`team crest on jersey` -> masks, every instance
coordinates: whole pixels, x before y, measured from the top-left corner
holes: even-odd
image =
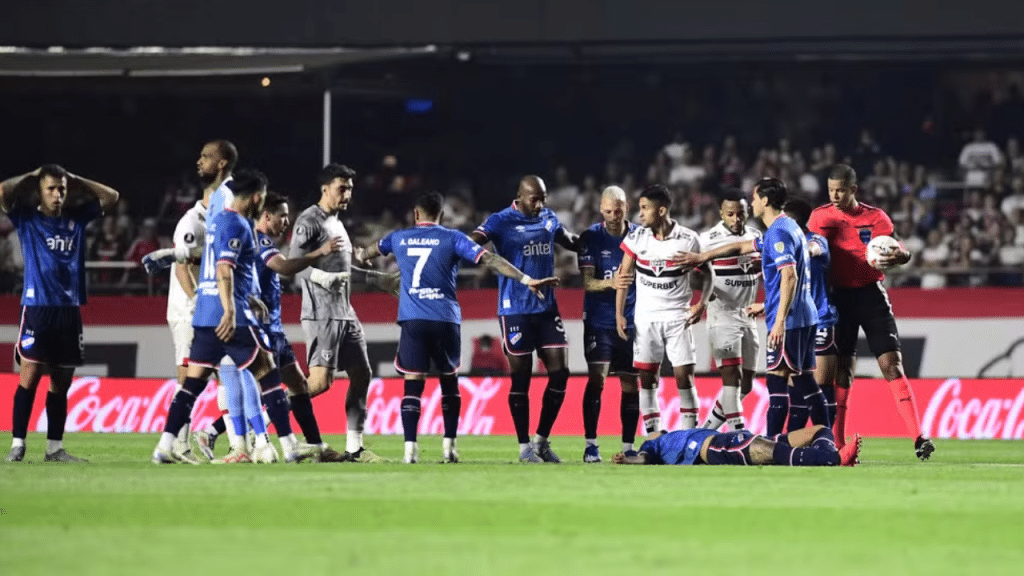
[[[329,350],[322,350],[321,355],[325,361],[330,361],[332,356],[332,352]]]
[[[649,260],[649,265],[655,275],[659,275],[665,269],[666,265],[666,260]]]
[[[859,236],[861,240],[865,245],[869,244],[872,237],[872,232],[871,228],[860,228],[858,230]]]
[[[608,250],[602,250],[601,252],[601,256],[604,257],[610,257],[612,256],[612,252]]]
[[[517,225],[515,228],[516,231],[521,233],[525,231],[526,229],[526,227],[522,225]]]
[[[510,344],[514,345],[518,343],[522,338],[522,333],[518,332],[515,332],[510,334],[509,339]]]
[[[550,232],[552,229],[554,225],[554,221],[549,219],[545,222],[544,226],[546,230]]]
[[[784,244],[780,241],[781,242],[777,242],[774,244],[774,248],[776,252],[783,252],[784,248]]]
[[[273,244],[272,240],[268,237],[265,236],[260,239],[260,242],[261,246],[268,247],[272,246]]]
[[[755,268],[754,263],[754,258],[749,255],[743,255],[738,258],[738,265],[741,270],[745,273],[749,273]]]
[[[228,245],[232,250],[236,250],[240,249],[241,245],[241,244],[240,240],[236,238],[233,238],[229,240]]]

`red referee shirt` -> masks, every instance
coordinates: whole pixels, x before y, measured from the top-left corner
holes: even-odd
[[[860,202],[857,207],[851,211],[843,211],[830,204],[819,207],[812,212],[808,224],[810,230],[821,235],[827,239],[831,256],[830,273],[830,281],[834,287],[847,288],[862,287],[884,279],[884,274],[869,265],[866,260],[866,246],[873,237],[893,234],[894,229],[891,219],[883,210]]]

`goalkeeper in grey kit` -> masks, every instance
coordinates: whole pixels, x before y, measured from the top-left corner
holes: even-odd
[[[350,287],[352,283],[360,283],[393,292],[397,290],[398,274],[385,274],[352,266],[353,247],[346,230],[338,218],[351,201],[355,171],[345,166],[332,163],[324,167],[320,174],[321,197],[317,203],[304,210],[296,219],[289,250],[289,258],[295,258],[315,250],[329,238],[340,237],[341,251],[319,258],[315,266],[295,275],[301,280],[302,300],[301,319],[307,345],[308,383],[312,397],[324,392],[332,385],[336,371],[346,371],[350,381],[345,403],[347,423],[346,456],[356,462],[373,462],[381,459],[362,446],[362,435],[367,414],[367,393],[372,374],[362,327],[350,302]]]

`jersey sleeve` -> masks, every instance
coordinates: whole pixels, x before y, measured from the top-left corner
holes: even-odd
[[[173,235],[173,244],[175,248],[181,247],[185,247],[191,250],[200,246],[200,239],[196,229],[198,222],[192,215],[194,213],[190,213],[179,220],[175,228]]]
[[[820,235],[815,233],[810,236],[807,240],[809,244],[813,243],[820,247],[821,254],[824,258],[829,259],[830,257],[828,244],[826,240]]]
[[[261,233],[259,234],[258,255],[262,262],[267,263],[276,256],[281,254],[278,248],[271,237],[265,234]]]
[[[491,239],[498,231],[502,224],[502,217],[501,212],[497,212],[490,215],[481,225],[477,227],[475,231],[483,234],[486,238]]]
[[[620,245],[624,253],[635,260],[636,258],[636,253],[638,237],[638,230],[636,231],[630,232],[625,238]]]
[[[816,234],[824,235],[823,230],[824,221],[825,219],[822,210],[813,210],[810,215],[807,225],[808,230]]]
[[[289,254],[290,258],[297,258],[303,256],[316,249],[320,243],[320,228],[318,224],[311,222],[309,218],[300,218],[295,225],[289,247]]]
[[[222,219],[218,224],[214,246],[217,264],[228,263],[234,268],[246,243],[252,241],[251,232],[234,219]]]
[[[593,255],[594,251],[591,242],[593,235],[589,229],[581,233],[579,241],[580,250],[577,256],[578,263],[578,267],[582,268],[586,267],[595,268],[596,266]]]
[[[780,229],[769,229],[764,237],[763,244],[763,259],[774,261],[778,270],[789,266],[796,266],[795,247],[791,237]]]
[[[103,211],[98,200],[94,199],[91,199],[80,206],[79,206],[71,216],[74,221],[80,224],[85,224],[102,215]]]
[[[475,242],[465,234],[457,231],[453,231],[453,245],[454,251],[458,256],[467,261],[475,263],[479,262],[485,252],[482,246]]]
[[[384,237],[380,239],[377,243],[377,248],[381,255],[385,256],[389,255],[393,253],[392,240],[393,233],[389,233]]]
[[[879,210],[879,217],[875,224],[874,231],[875,236],[883,235],[890,236],[894,235],[894,226],[889,216],[883,210]]]

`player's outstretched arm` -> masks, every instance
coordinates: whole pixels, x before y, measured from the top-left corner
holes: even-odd
[[[741,241],[725,245],[710,251],[706,251],[699,254],[688,252],[681,252],[672,256],[672,260],[688,267],[698,267],[709,261],[719,258],[729,256],[736,256],[756,252],[753,241]]]
[[[91,180],[74,174],[68,173],[68,180],[69,187],[77,184],[86,192],[94,196],[99,203],[102,210],[106,211],[117,203],[119,199],[119,192],[111,187],[96,181]]]
[[[482,246],[485,246],[489,241],[488,237],[482,232],[478,230],[475,230],[469,234],[470,239]]]
[[[353,259],[357,262],[363,265],[367,265],[373,259],[382,255],[378,246],[375,242],[370,245],[365,247],[356,247],[354,250]]]
[[[17,189],[22,185],[24,181],[30,178],[38,178],[41,169],[37,168],[36,170],[20,175],[9,178],[0,183],[0,206],[5,212],[9,212],[13,208],[16,203],[17,197]]]
[[[560,281],[557,277],[551,277],[540,279],[534,279],[524,273],[510,263],[500,255],[486,250],[481,256],[480,263],[493,272],[517,281],[525,285],[540,299],[545,299],[540,289],[549,285],[558,285]]]
[[[646,452],[640,452],[635,455],[625,455],[622,451],[613,455],[612,460],[613,464],[640,465],[644,465],[648,463]]]
[[[599,279],[595,278],[595,268],[592,266],[580,266],[580,270],[583,281],[583,285],[585,292],[599,292],[615,289],[614,282],[614,276],[606,279]]]
[[[573,252],[579,253],[582,248],[580,241],[580,236],[568,231],[564,226],[559,228],[554,237],[554,241],[560,246]]]
[[[231,264],[224,262],[217,264],[216,273],[218,293],[223,310],[222,318],[215,331],[218,338],[226,342],[232,339],[235,331],[236,315],[235,304],[233,296],[234,290],[233,268]]]
[[[339,251],[341,247],[341,237],[332,237],[316,250],[299,257],[286,259],[278,253],[267,262],[267,267],[282,276],[291,276],[305,269],[314,264],[316,260],[323,256]]]

